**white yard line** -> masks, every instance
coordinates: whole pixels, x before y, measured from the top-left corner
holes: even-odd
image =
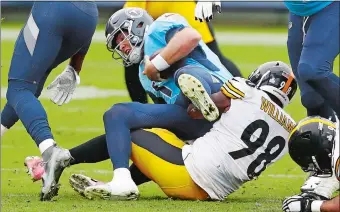
[[[75,92],[72,98],[74,99],[81,100],[91,99],[106,98],[114,96],[117,97],[117,96],[122,97],[127,97],[129,93],[125,90],[113,89],[102,89],[92,86],[79,86],[75,91]],[[45,89],[42,92],[41,96],[38,98],[43,99],[49,99],[52,93]],[[1,98],[6,98],[7,87],[1,87]]]
[[[216,32],[216,37],[217,41],[221,44],[230,45],[242,45],[247,46],[251,45],[280,46],[286,46],[287,34],[285,33],[264,33],[242,32]],[[1,40],[8,41],[12,41],[16,40],[20,30],[18,29],[1,29]],[[93,37],[93,42],[99,42],[104,44],[106,40],[104,34],[104,30],[97,30]]]

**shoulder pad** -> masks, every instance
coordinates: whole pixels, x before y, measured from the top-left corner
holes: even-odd
[[[252,92],[252,89],[255,89],[255,84],[248,80],[240,77],[233,77],[225,82],[221,88],[221,91],[228,97],[232,99],[243,99],[248,97],[252,95],[249,94]]]

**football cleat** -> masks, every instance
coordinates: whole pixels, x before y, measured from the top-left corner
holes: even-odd
[[[72,174],[70,178],[69,177],[69,182],[71,186],[73,189],[74,190],[82,196],[85,196],[84,192],[87,187],[92,186],[100,185],[104,185],[105,183],[91,178],[81,174]]]
[[[217,120],[219,117],[219,111],[200,81],[196,78],[188,74],[181,74],[178,79],[178,83],[181,90],[184,95],[189,98],[196,108],[200,110],[205,119],[206,119],[211,122]]]
[[[107,200],[136,200],[139,196],[139,192],[138,188],[132,179],[126,178],[128,179],[120,180],[114,179],[109,183],[108,183],[101,185],[90,186],[86,188],[84,193],[86,198],[91,199],[98,199],[96,198]]]
[[[42,175],[44,174],[45,170],[44,171],[44,166],[43,162],[41,158],[37,156],[29,156],[25,158],[24,164],[27,168],[27,172],[29,176],[30,175],[33,181],[34,182],[42,179]]]
[[[43,185],[40,196],[40,200],[42,201],[51,200],[53,197],[58,195],[59,186],[58,182],[61,175],[64,169],[65,168],[70,165],[71,157],[72,159],[70,152],[67,150],[59,147],[55,145],[53,145],[43,152],[42,157],[43,155],[44,166],[45,172],[42,176]]]

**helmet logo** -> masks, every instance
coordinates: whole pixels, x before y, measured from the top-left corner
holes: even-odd
[[[270,83],[275,84],[276,81],[274,77],[272,77],[269,81]]]
[[[143,10],[142,10],[138,8],[132,8],[128,9],[125,11],[126,15],[130,17],[131,18],[135,18],[133,19],[138,18],[139,18],[143,16]]]

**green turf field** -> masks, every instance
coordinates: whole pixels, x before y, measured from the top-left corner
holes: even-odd
[[[1,142],[1,203],[2,211],[75,211],[220,211],[244,212],[259,211],[280,211],[282,199],[286,196],[292,195],[299,192],[299,187],[304,182],[305,175],[287,156],[266,170],[259,179],[245,184],[241,189],[231,195],[223,202],[182,201],[167,199],[155,183],[148,183],[140,187],[141,196],[139,200],[130,202],[120,201],[116,202],[102,201],[90,201],[79,196],[68,186],[68,177],[73,173],[82,173],[101,180],[112,180],[112,169],[109,161],[97,164],[79,165],[66,169],[61,179],[62,187],[57,198],[52,202],[40,202],[38,198],[41,182],[32,183],[26,174],[23,164],[24,158],[28,155],[39,155],[39,151],[20,123],[18,124],[7,132]],[[80,100],[72,100],[70,104],[58,107],[46,99],[41,100],[47,112],[50,124],[56,140],[61,147],[69,148],[82,143],[104,132],[102,120],[102,114],[114,103],[130,101],[127,96],[112,96],[107,98]],[[112,61],[110,53],[106,51],[104,43],[96,43],[92,44],[81,74],[81,86],[94,86],[101,89],[125,89],[123,74],[123,68]],[[285,46],[259,46],[255,44],[250,46],[229,46],[221,45],[222,51],[238,65],[246,76],[261,63],[272,60],[280,60],[289,63]],[[7,75],[14,46],[14,41],[1,41],[1,87],[7,87]],[[286,110],[298,121],[305,116],[305,112],[300,103],[298,92],[293,102]],[[46,85],[50,83],[58,73],[64,69],[65,64],[61,64],[50,76]],[[5,102],[3,95],[1,101],[2,109]],[[339,64],[338,58],[335,64]],[[338,73],[339,69],[333,70]]]

